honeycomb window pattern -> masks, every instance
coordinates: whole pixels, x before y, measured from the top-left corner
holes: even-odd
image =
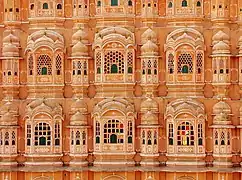
[[[107,74],[111,74],[111,69],[113,65],[116,65],[117,67],[117,73],[122,74],[124,73],[124,56],[122,52],[118,51],[108,51],[105,53],[104,60],[104,73]]]
[[[202,53],[198,53],[197,56],[197,73],[201,73],[203,66],[203,54]]]
[[[179,55],[178,60],[178,64],[177,69],[178,73],[182,73],[183,66],[186,65],[188,66],[188,73],[192,73],[193,71],[193,65],[192,58],[191,54],[187,53],[183,53]]]
[[[56,60],[56,69],[57,75],[60,75],[61,74],[62,64],[62,59],[60,55],[57,55]]]
[[[29,75],[33,75],[33,67],[34,69],[33,60],[33,55],[31,54],[28,59],[28,69]]]
[[[41,123],[38,123],[35,127],[35,132],[34,130],[35,138],[35,146],[43,146],[41,145],[45,146],[47,145],[50,146],[51,144],[51,129],[49,125],[50,124],[39,122]]]
[[[132,73],[133,69],[132,71],[133,67],[133,53],[132,52],[128,52],[127,56],[128,68],[128,73]]]
[[[168,57],[168,70],[171,75],[174,71],[174,58],[173,54],[169,54]]]
[[[45,67],[47,68],[47,75],[51,75],[52,73],[52,67],[51,58],[47,55],[43,54],[45,55],[40,55],[37,62],[37,73],[38,75],[42,75],[42,68]]]
[[[96,55],[96,67],[97,73],[101,73],[101,52],[98,52]]]

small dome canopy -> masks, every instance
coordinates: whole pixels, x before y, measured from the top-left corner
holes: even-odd
[[[157,125],[158,123],[158,119],[157,115],[153,114],[151,111],[147,111],[143,116],[142,114],[141,120],[141,124],[144,125]]]
[[[86,115],[83,114],[78,111],[71,117],[70,121],[70,125],[78,125],[83,126],[87,125],[87,119]]]
[[[151,40],[152,42],[156,42],[157,40],[157,35],[156,34],[152,29],[148,28],[142,35],[141,38],[143,45],[147,40]]]
[[[141,55],[143,56],[147,55],[150,56],[154,56],[158,55],[158,46],[150,40],[148,40],[141,48]]]
[[[212,37],[213,43],[213,45],[220,41],[223,41],[228,44],[229,42],[229,36],[222,31],[221,30],[219,31]]]
[[[82,100],[79,99],[77,100],[72,104],[71,109],[72,112],[77,112],[78,111],[82,113],[86,113],[87,111],[87,104]]]
[[[17,124],[17,120],[16,116],[15,116],[9,112],[8,112],[3,115],[1,115],[0,121],[0,125],[5,126],[16,126]]]
[[[159,107],[158,103],[154,100],[150,98],[148,98],[142,102],[141,105],[141,112],[151,111],[156,112],[158,111]]]
[[[213,108],[213,114],[216,114],[214,115],[223,113],[227,114],[231,114],[231,109],[229,105],[225,102],[224,101],[220,101],[214,105]]]
[[[80,40],[78,43],[77,41],[77,45],[76,43],[72,48],[72,56],[87,56],[88,54],[88,49],[86,45],[84,45]]]
[[[213,54],[229,54],[230,53],[230,49],[229,45],[222,41],[219,41],[218,43],[213,46]]]
[[[17,115],[18,113],[18,106],[13,103],[8,101],[8,102],[1,106],[0,109],[0,115],[7,114],[5,113],[10,112],[12,114]]]
[[[19,44],[19,39],[16,35],[15,37],[11,32],[10,34],[4,37],[3,39],[3,43],[8,43]]]
[[[2,55],[5,57],[19,57],[19,49],[13,44],[7,44],[3,46],[2,51]]]
[[[75,44],[80,41],[84,43],[88,43],[88,38],[87,33],[80,29],[80,30],[77,31],[73,34],[72,39],[72,43]]]

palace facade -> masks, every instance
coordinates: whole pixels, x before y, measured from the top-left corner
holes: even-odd
[[[242,180],[242,95],[242,0],[0,0],[0,58],[0,180]]]

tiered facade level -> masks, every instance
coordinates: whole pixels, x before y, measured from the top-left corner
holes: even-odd
[[[0,59],[0,180],[242,180],[242,51],[242,0],[0,0],[0,40],[1,44]]]

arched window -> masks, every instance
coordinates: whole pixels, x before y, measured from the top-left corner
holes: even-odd
[[[34,8],[34,4],[31,4],[30,7],[31,10],[35,9]]]
[[[169,145],[173,145],[173,140],[174,142],[173,137],[174,139],[173,130],[173,124],[169,124]]]
[[[81,139],[80,132],[81,131],[77,131],[76,134],[76,145],[80,145],[80,140],[81,142],[80,137]]]
[[[52,73],[52,65],[51,58],[47,55],[43,54],[45,55],[40,55],[37,62],[37,75],[51,75]]]
[[[192,73],[193,71],[193,65],[192,56],[188,53],[183,53],[179,55],[178,60],[178,64],[177,68],[179,69],[177,69],[178,73]]]
[[[56,60],[56,73],[57,75],[61,75],[62,65],[62,60],[60,55],[57,55]]]
[[[148,131],[147,134],[147,139],[148,145],[152,145],[152,138],[151,140],[152,136],[151,133],[152,135],[151,131]]]
[[[12,131],[12,145],[15,145],[16,143],[16,135],[14,131]]]
[[[98,122],[96,122],[96,143],[99,144],[100,142],[100,123]]]
[[[101,0],[97,1],[97,6],[100,7],[101,5],[101,1],[99,1]]]
[[[201,7],[201,2],[199,1],[197,1],[197,7]]]
[[[114,120],[114,119],[112,120],[107,120],[109,121],[105,124],[104,125],[104,143],[124,143],[124,129],[123,124],[118,120]]]
[[[128,143],[132,143],[132,142],[133,128],[132,130],[133,126],[132,128],[132,123],[130,120],[128,123]]]
[[[216,130],[215,133],[214,137],[215,141],[214,140],[215,145],[218,145],[218,132]]]
[[[116,51],[107,51],[106,53],[105,51],[104,62],[104,70],[105,74],[116,73],[123,74],[124,72],[124,56],[122,52]]]
[[[82,133],[82,145],[85,145],[86,143],[86,132],[84,130]]]
[[[113,64],[111,67],[111,73],[118,73],[118,69],[116,64]]]
[[[10,136],[9,138],[9,132],[6,132],[5,135],[5,146],[9,145],[9,140]]]
[[[117,135],[116,134],[112,134],[110,137],[110,143],[117,143]]]
[[[57,4],[57,9],[60,9],[58,10],[62,9],[62,5],[61,4]]]
[[[132,6],[132,0],[129,0],[128,2],[128,6]]]
[[[142,144],[145,144],[146,140],[145,142],[145,131],[142,131]]]
[[[35,134],[35,146],[40,146],[45,145],[50,146],[51,144],[51,129],[49,124],[41,122],[42,123],[38,123],[35,127],[34,136]]]
[[[42,75],[47,75],[47,67],[42,67],[41,74]]]
[[[48,9],[48,3],[44,3],[43,5],[43,9]]]
[[[188,122],[183,122],[178,126],[177,135],[177,145],[184,146],[193,146],[194,144],[194,129],[192,124]]]
[[[188,66],[186,65],[185,64],[182,68],[182,73],[188,73]]]
[[[168,8],[172,8],[173,5],[172,2],[169,2],[168,4]]]
[[[118,6],[118,0],[111,0],[111,6]]]
[[[221,143],[220,141],[221,145],[225,145],[225,134],[222,130],[221,135]]]
[[[31,144],[31,126],[29,123],[27,126],[27,146],[30,146]]]
[[[202,124],[198,124],[198,135],[197,133],[198,137],[198,145],[203,145],[203,131]]]
[[[187,7],[187,0],[183,0],[182,3],[182,7]]]

